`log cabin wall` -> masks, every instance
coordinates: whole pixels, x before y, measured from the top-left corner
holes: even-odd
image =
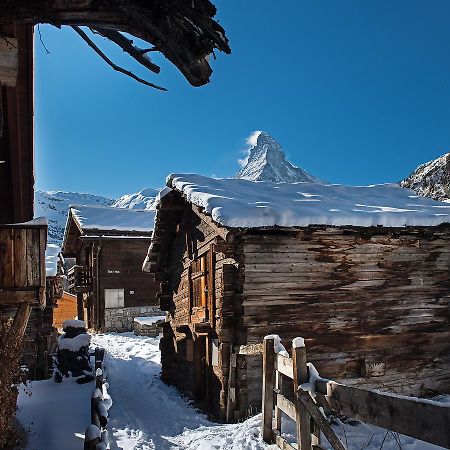
[[[225,242],[219,235],[216,228],[205,221],[187,205],[181,214],[174,214],[171,210],[159,221],[167,226],[168,217],[178,223],[171,223],[176,231],[168,248],[163,250],[166,267],[158,276],[162,279],[161,308],[169,311],[170,321],[164,326],[161,346],[162,377],[165,382],[176,386],[183,392],[195,400],[214,417],[225,420],[227,405],[227,385],[229,372],[230,350],[234,337],[233,303],[236,292],[236,281],[233,277],[237,264],[234,246]],[[202,292],[207,292],[202,301]]]
[[[286,342],[299,335],[307,339],[308,357],[322,375],[369,389],[373,388],[420,396],[440,392],[450,392],[450,227],[445,225],[440,227],[395,229],[377,228],[313,227],[285,232],[249,232],[243,236],[245,279],[243,293],[243,312],[247,344],[259,344],[265,335],[276,333]],[[246,401],[249,407],[259,409],[261,394],[261,356],[244,356],[246,371],[243,375],[247,383]]]
[[[142,271],[142,263],[150,242],[150,238],[105,237],[101,239],[85,239],[76,262],[87,268],[92,280],[92,289],[84,294],[89,326],[94,328],[107,330],[120,331],[131,330],[134,317],[156,315],[160,314],[159,305],[156,295],[159,290],[159,285],[151,274]],[[112,308],[105,307],[105,290],[119,291],[122,303]]]

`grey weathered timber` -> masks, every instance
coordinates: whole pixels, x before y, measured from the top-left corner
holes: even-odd
[[[302,402],[297,399],[296,410],[296,435],[298,448],[301,450],[311,450],[311,429],[310,425],[311,419],[309,412]],[[293,347],[292,350],[293,374],[293,378],[294,392],[298,392],[299,386],[308,381],[308,373],[306,355],[306,349],[303,345],[302,347]]]
[[[391,395],[379,392],[368,391],[343,385],[329,381],[316,381],[316,388],[319,393],[318,401],[323,405],[327,406],[335,412],[387,429],[446,448],[450,448],[450,406],[426,400]]]
[[[331,426],[318,407],[312,399],[308,391],[304,391],[300,386],[297,392],[297,399],[309,413],[325,436],[333,448],[335,450],[346,450],[346,447],[344,446],[336,435]],[[320,441],[315,444],[312,445],[320,445]],[[320,436],[320,433],[317,433],[316,438]]]
[[[264,341],[263,366],[262,403],[263,406],[262,411],[262,436],[264,441],[271,442],[272,436],[273,402],[274,404],[274,362],[275,358],[274,345],[274,338],[266,338]]]

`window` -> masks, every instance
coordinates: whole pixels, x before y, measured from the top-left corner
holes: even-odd
[[[192,262],[191,267],[191,272],[190,276],[192,289],[192,307],[198,307],[207,308],[207,280],[206,257],[202,256],[196,260]]]
[[[105,308],[120,308],[124,306],[124,289],[105,289]]]

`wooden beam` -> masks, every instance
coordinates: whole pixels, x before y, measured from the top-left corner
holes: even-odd
[[[262,436],[264,441],[268,443],[272,443],[272,421],[273,415],[274,393],[274,369],[275,371],[274,362],[275,358],[274,343],[274,338],[264,338],[263,365],[263,375],[262,408]]]
[[[379,392],[350,387],[332,382],[318,381],[316,385],[318,400],[322,406],[327,406],[335,412],[387,429],[446,448],[450,448],[450,406],[427,400],[387,394]]]
[[[0,85],[5,86],[11,87],[15,87],[17,82],[18,56],[18,52],[19,44],[17,39],[12,37],[2,37],[0,40]]]
[[[12,339],[17,339],[21,340],[23,338],[30,315],[31,311],[31,306],[26,303],[22,303],[17,310],[14,319],[13,323],[9,331],[9,339],[14,340]]]
[[[308,391],[304,391],[300,386],[297,392],[297,397],[304,406],[313,419],[317,423],[334,450],[346,450],[345,446],[341,442],[334,432],[331,426],[327,420],[312,399]]]

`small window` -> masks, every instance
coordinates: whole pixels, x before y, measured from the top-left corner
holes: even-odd
[[[120,308],[124,306],[124,289],[105,289],[105,308]]]

